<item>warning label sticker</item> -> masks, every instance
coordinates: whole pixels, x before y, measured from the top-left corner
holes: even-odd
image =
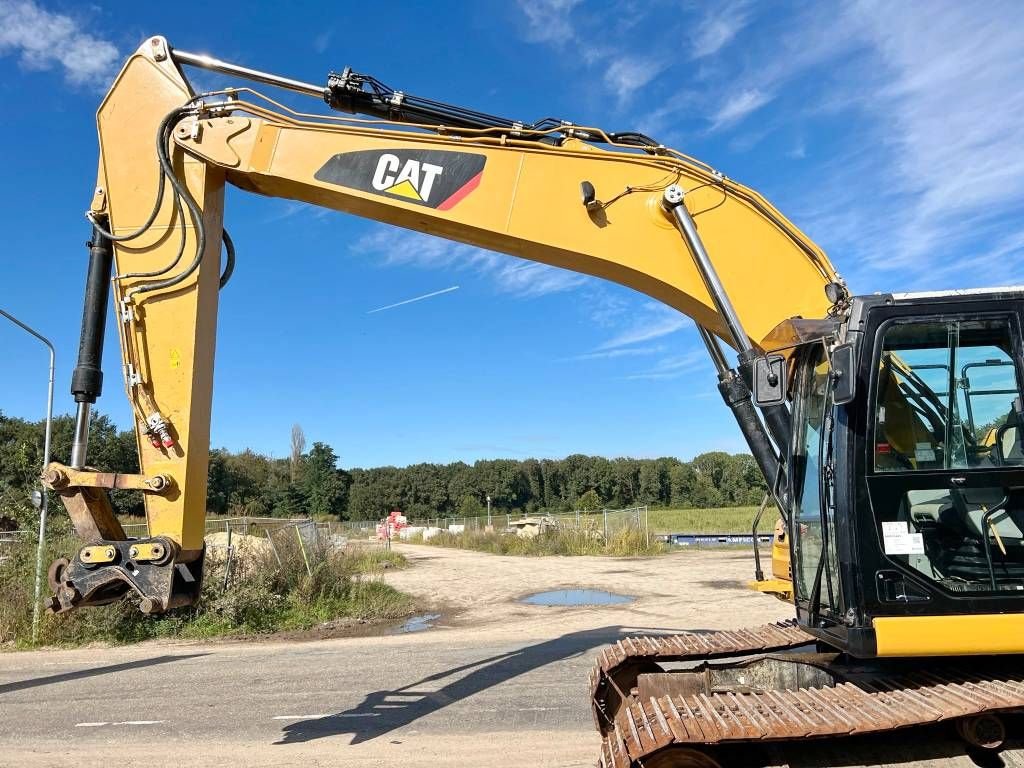
[[[908,523],[904,521],[894,521],[890,522],[882,522],[883,546],[886,555],[901,555],[924,554],[923,534],[910,532]]]

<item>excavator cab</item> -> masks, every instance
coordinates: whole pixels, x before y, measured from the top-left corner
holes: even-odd
[[[789,467],[790,533],[794,594],[800,626],[830,645],[860,657],[1024,653],[1024,454],[1020,442],[1022,293],[1005,291],[985,294],[956,293],[865,297],[852,299],[847,323],[837,324],[833,338],[803,344],[793,353],[792,436]],[[843,344],[854,347],[853,369],[836,368],[832,352]],[[835,402],[836,384],[845,377],[853,377],[853,398],[843,404]]]

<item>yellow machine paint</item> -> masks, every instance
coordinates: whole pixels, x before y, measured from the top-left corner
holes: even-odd
[[[772,537],[771,556],[771,577],[749,581],[748,586],[756,591],[774,595],[785,601],[791,600],[793,596],[793,589],[789,542],[785,522],[781,518],[776,520]]]
[[[878,617],[873,620],[877,644],[877,655],[883,657],[945,656],[999,654],[1020,654],[1024,645],[1024,614],[1015,614],[890,617]]]
[[[167,186],[160,197],[154,137],[165,118],[193,97],[163,38],[151,38],[129,59],[98,110],[100,160],[92,215],[109,223],[116,237],[144,230],[129,242],[115,241],[114,300],[127,390],[139,439],[141,474],[122,477],[144,491],[150,534],[169,545],[158,553],[173,565],[199,561],[202,555],[225,182],[257,194],[297,200],[598,277],[633,288],[693,318],[699,326],[728,341],[729,331],[662,201],[670,184],[683,187],[686,209],[713,253],[715,269],[755,349],[786,319],[825,317],[832,305],[823,289],[839,279],[824,252],[758,194],[684,155],[662,148],[647,153],[609,140],[608,151],[574,139],[550,145],[504,130],[420,131],[415,124],[295,113],[244,88],[212,95],[213,105],[169,123],[173,172],[195,199],[206,237],[196,271],[171,288],[142,291],[154,272],[195,254],[199,230],[174,206],[175,197]],[[882,619],[875,625],[884,654],[913,653],[916,646],[949,653],[1023,652],[1021,625],[1003,617],[974,616],[959,625],[946,618],[917,624],[937,634],[915,646],[910,625]],[[87,545],[106,529],[88,522],[105,514],[95,489],[119,487],[81,478],[84,472],[53,464],[50,470],[68,480],[60,493]],[[772,548],[772,592],[784,592],[791,579],[786,533],[777,529]],[[381,158],[358,183],[337,170],[359,167],[362,156]],[[992,633],[974,645],[948,632],[959,629]],[[581,204],[581,184],[591,184],[601,205]],[[437,159],[414,166],[401,153],[412,151]],[[479,163],[476,174],[458,177],[458,166]],[[460,182],[441,196],[442,183],[454,174]],[[174,601],[150,601],[153,612],[173,606]],[[157,199],[160,204],[149,227],[146,218]]]
[[[202,548],[217,307],[217,284],[225,182],[256,193],[302,201],[608,279],[660,299],[726,339],[727,332],[691,260],[681,254],[678,234],[660,207],[661,190],[673,182],[693,191],[687,202],[705,238],[716,243],[716,262],[755,344],[791,312],[818,317],[829,307],[821,286],[835,278],[835,270],[818,247],[756,193],[680,156],[598,150],[579,141],[556,146],[492,136],[437,136],[372,121],[331,119],[291,113],[272,103],[242,100],[251,94],[239,90],[229,118],[183,119],[173,132],[175,166],[202,209],[207,234],[205,255],[197,272],[175,288],[133,296],[132,289],[148,280],[131,274],[150,272],[174,260],[184,230],[186,255],[195,245],[195,228],[177,218],[169,188],[153,225],[130,245],[114,242],[117,277],[113,283],[128,394],[138,426],[141,473],[173,478],[168,488],[145,495],[150,534],[168,537],[180,546],[180,560],[195,556]],[[192,93],[161,38],[151,38],[128,60],[100,107],[97,119],[101,159],[92,213],[108,215],[114,235],[130,234],[144,224],[156,194],[159,176],[152,140],[163,117],[189,99]],[[357,151],[409,149],[472,152],[486,158],[478,186],[447,210],[425,207],[398,178],[385,195],[319,180],[316,175],[330,158]],[[175,445],[169,450],[146,439],[146,420],[155,412],[174,427]],[[585,179],[605,198],[619,197],[597,216],[579,204],[579,183]],[[766,291],[787,295],[785,309],[761,299]]]

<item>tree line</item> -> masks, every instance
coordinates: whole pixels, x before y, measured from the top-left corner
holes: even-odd
[[[507,513],[568,510],[598,506],[617,508],[638,505],[689,507],[739,506],[757,503],[766,490],[751,455],[708,451],[687,462],[671,457],[643,459],[574,455],[561,459],[501,459],[442,464],[424,463],[401,467],[339,469],[339,458],[330,445],[315,441],[307,451],[301,427],[292,430],[290,455],[286,458],[269,457],[247,449],[236,453],[220,447],[210,451],[207,513],[288,517],[310,515],[355,520],[377,519],[396,508],[412,518],[484,515],[488,495],[494,512]],[[0,415],[0,515],[28,516],[27,496],[34,486],[42,458],[42,423]],[[138,472],[134,432],[118,430],[108,417],[93,413],[88,464],[104,471]],[[61,416],[54,419],[52,455],[59,459],[69,457],[73,430],[73,417]],[[142,515],[141,497],[136,492],[115,492],[112,500],[119,514]]]

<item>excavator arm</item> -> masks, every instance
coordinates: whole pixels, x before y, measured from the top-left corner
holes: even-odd
[[[72,462],[50,465],[43,480],[60,494],[85,545],[70,561],[59,561],[50,569],[54,611],[108,602],[131,590],[141,595],[143,611],[159,612],[195,599],[201,575],[218,291],[234,261],[223,226],[224,183],[263,195],[297,200],[610,280],[649,295],[696,320],[717,363],[721,382],[744,389],[721,355],[716,336],[751,357],[774,328],[789,317],[825,318],[842,281],[821,250],[756,192],[726,178],[704,164],[633,134],[615,134],[553,120],[526,126],[403,95],[347,70],[321,88],[170,50],[163,37],[148,39],[123,67],[97,113],[100,153],[97,185],[89,214],[94,228],[82,343],[72,389],[79,406]],[[137,476],[96,473],[87,467],[88,412],[101,390],[100,356],[109,282],[112,291],[126,388],[137,422],[141,472]],[[196,96],[180,69],[186,62],[316,96],[336,108],[361,112],[369,118],[296,112],[246,87]],[[110,508],[105,491],[131,487],[144,493],[150,537],[129,542]],[[228,243],[229,262],[222,276],[221,241]],[[759,452],[776,454],[765,437]]]

